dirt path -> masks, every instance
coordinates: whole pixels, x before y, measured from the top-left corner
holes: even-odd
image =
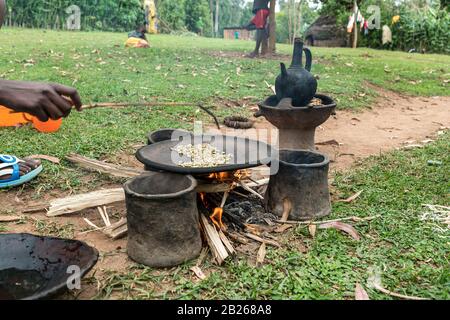
[[[411,97],[383,90],[377,103],[369,110],[364,110],[360,112],[340,111],[323,125],[317,129],[316,139],[318,150],[328,155],[332,161],[332,167],[338,170],[347,169],[358,160],[372,155],[376,155],[385,152],[410,144],[422,144],[432,137],[439,131],[450,127],[450,97]],[[254,129],[246,130],[239,130],[224,128],[220,131],[226,134],[256,138],[273,143],[277,140],[277,130],[263,118],[258,118]],[[258,129],[268,129],[271,133],[267,135],[258,133]],[[217,128],[209,128],[207,132],[218,132]]]

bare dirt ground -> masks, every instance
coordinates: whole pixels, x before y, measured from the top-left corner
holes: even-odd
[[[370,110],[365,110],[357,113],[348,111],[340,111],[325,124],[317,130],[317,138],[319,150],[329,155],[332,160],[332,166],[338,170],[348,169],[359,159],[378,154],[409,144],[426,143],[422,141],[435,137],[437,132],[450,127],[450,97],[433,97],[429,98],[404,96],[393,92],[382,91],[380,99]],[[91,279],[77,298],[88,299],[96,296],[98,283],[95,279],[103,279],[109,271],[123,271],[134,264],[125,255],[126,240],[111,241],[99,232],[83,233],[88,227],[82,218],[87,218],[101,227],[102,223],[97,210],[91,209],[78,214],[52,218],[45,217],[45,213],[29,215],[19,223],[10,223],[6,225],[7,232],[21,232],[38,233],[56,236],[65,235],[84,241],[98,249],[101,255],[99,261],[91,275]],[[1,212],[9,212],[13,214],[20,214],[21,209],[26,206],[28,200],[32,198],[30,192],[21,192],[21,188],[0,194]],[[107,207],[113,222],[125,215],[125,207],[121,204]],[[112,161],[131,166],[137,163],[124,156],[116,156]],[[227,134],[233,133],[240,136],[244,135],[255,136],[257,131],[234,130],[228,129]],[[256,128],[267,128],[276,131],[267,121],[261,118],[256,121]],[[217,128],[208,130],[214,132]]]

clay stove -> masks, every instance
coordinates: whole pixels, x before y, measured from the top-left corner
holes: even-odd
[[[255,114],[255,118],[263,116],[279,130],[279,149],[304,150],[308,150],[315,151],[315,136],[316,128],[326,122],[335,111],[336,105],[332,98],[322,94],[315,94],[316,101],[320,101],[320,105],[309,105],[301,107],[297,107],[292,104],[292,98],[285,98],[280,100],[274,95],[259,104],[260,110]]]

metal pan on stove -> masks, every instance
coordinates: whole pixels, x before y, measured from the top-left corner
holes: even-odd
[[[269,164],[272,156],[272,147],[264,142],[240,137],[220,135],[200,135],[195,136],[185,136],[178,140],[169,140],[146,146],[139,150],[136,154],[137,159],[144,164],[155,169],[185,174],[206,174],[220,172],[232,171],[259,166],[265,164]],[[172,149],[179,144],[191,144],[195,145],[204,143],[211,145],[223,152],[232,156],[230,161],[226,164],[213,167],[203,167],[199,168],[189,167],[184,167],[179,164],[181,162],[191,161],[188,157],[181,157]]]

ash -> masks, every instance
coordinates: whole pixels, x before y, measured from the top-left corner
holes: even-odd
[[[237,199],[233,199],[233,201],[224,206],[224,217],[230,222],[234,225],[238,227],[242,227],[246,224],[267,224],[267,219],[272,221],[278,219],[278,217],[271,213],[266,211],[264,207],[260,203],[259,199],[247,199],[243,201]]]

